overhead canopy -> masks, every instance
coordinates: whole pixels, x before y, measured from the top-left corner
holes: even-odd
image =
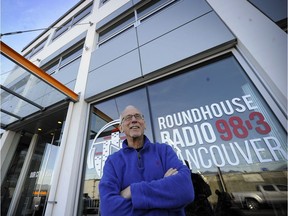
[[[78,101],[78,95],[67,87],[28,60],[0,40],[1,58],[1,85],[0,83],[1,106],[0,110],[1,114],[1,128],[4,129],[9,125],[16,123],[18,121],[22,121],[34,114],[41,112],[64,100],[70,100],[74,102]]]

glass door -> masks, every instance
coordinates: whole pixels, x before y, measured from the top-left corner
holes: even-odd
[[[22,167],[23,167],[24,161],[27,154],[32,137],[32,135],[27,133],[22,135],[19,144],[18,144],[12,160],[7,173],[3,182],[1,186],[1,213],[0,215],[7,215],[8,210],[18,181]]]
[[[61,129],[52,133],[40,135],[33,154],[25,180],[21,193],[16,212],[16,215],[44,215],[50,189],[53,170],[58,152],[60,143]]]

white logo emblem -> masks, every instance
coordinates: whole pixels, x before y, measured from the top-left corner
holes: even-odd
[[[103,174],[103,168],[108,156],[113,153],[117,151],[121,148],[122,148],[122,142],[120,138],[120,134],[119,131],[118,131],[111,133],[111,136],[106,139],[104,137],[104,141],[101,141],[97,142],[97,139],[102,132],[108,128],[114,125],[118,125],[120,122],[119,120],[115,120],[111,122],[110,122],[100,129],[98,133],[96,135],[91,145],[90,149],[88,153],[87,161],[87,165],[88,169],[92,169],[95,168],[95,170],[99,178],[101,178]]]
[[[97,139],[101,133],[111,126],[118,125],[120,122],[120,120],[114,120],[102,127],[96,135],[91,145],[87,158],[87,165],[88,169],[92,169],[95,168],[96,174],[97,174],[99,178],[101,178],[103,174],[103,168],[108,156],[122,148],[122,140],[124,139],[121,140],[119,131],[113,132],[112,132],[110,137],[108,136],[107,138],[102,141],[97,142]],[[176,153],[179,159],[182,160],[183,164],[185,164],[181,149],[176,145],[175,145],[171,139],[169,139],[167,144],[171,146]]]

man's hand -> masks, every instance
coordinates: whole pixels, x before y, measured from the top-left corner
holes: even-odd
[[[120,193],[123,198],[130,199],[131,197],[131,193],[130,186],[128,186],[128,187],[121,191],[121,193]]]
[[[164,177],[166,177],[174,175],[178,173],[177,169],[171,168],[165,173]]]

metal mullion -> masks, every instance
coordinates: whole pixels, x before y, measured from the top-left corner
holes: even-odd
[[[106,38],[101,41],[99,41],[97,45],[99,46],[103,44],[116,36],[127,30],[135,25],[135,22],[133,22],[129,24],[122,29],[112,34]]]
[[[0,107],[0,112],[2,112],[8,115],[16,118],[20,120],[23,119],[23,118],[17,115],[5,110],[1,108]]]
[[[9,93],[23,100],[32,105],[37,107],[42,110],[46,109],[44,108],[46,107],[43,107],[36,103],[26,98],[19,94],[0,84],[0,88]]]
[[[75,61],[81,57],[81,54],[78,54],[80,55],[70,60],[66,63],[62,65],[59,65],[59,68],[57,68],[57,72],[58,72],[63,68],[70,64],[71,63]],[[62,62],[62,60],[63,56],[61,59],[61,64]]]
[[[139,20],[138,20],[140,23],[147,18],[161,10],[166,7],[173,3],[174,3],[178,0],[172,0],[170,1],[164,2],[164,3],[159,5],[158,7],[154,8],[146,14],[139,18]],[[139,9],[138,7],[137,11]]]

